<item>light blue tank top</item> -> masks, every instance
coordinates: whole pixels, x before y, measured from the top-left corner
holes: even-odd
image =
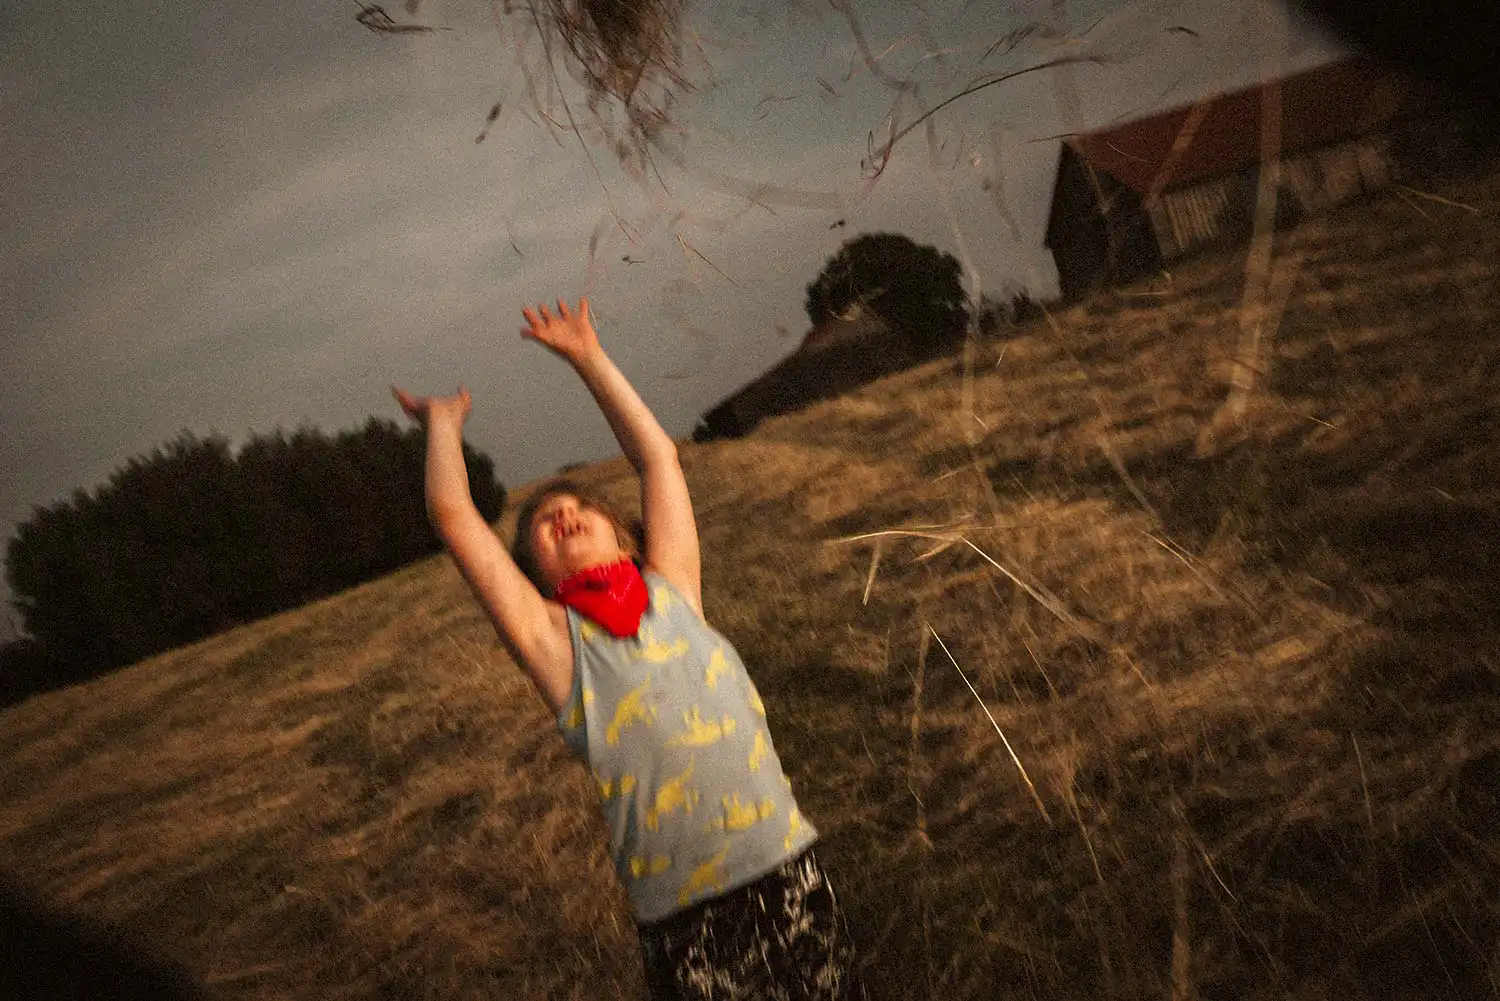
[[[634,637],[616,638],[569,607],[567,615],[574,651],[574,686],[556,721],[569,748],[589,765],[598,784],[601,807],[610,826],[612,856],[638,922],[651,922],[756,880],[813,843],[818,833],[800,813],[772,743],[761,701],[732,644],[704,622],[664,576],[646,573],[650,601]]]

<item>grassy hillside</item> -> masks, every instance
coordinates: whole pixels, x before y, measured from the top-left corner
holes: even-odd
[[[1430,191],[1463,207],[1404,192],[1327,217],[1286,242],[1301,264],[1279,332],[1270,386],[1243,441],[1204,436],[1224,395],[1244,272],[1233,258],[1201,260],[1153,286],[1122,290],[958,358],[944,358],[763,426],[747,440],[682,447],[702,529],[707,616],[739,647],[765,696],[779,749],[858,934],[867,977],[878,998],[1500,998],[1500,388],[1500,175]],[[609,866],[591,787],[444,556],[365,587],[0,713],[0,860],[53,902],[131,927],[229,999],[641,998],[635,936]],[[618,461],[581,474],[630,502],[634,485]]]

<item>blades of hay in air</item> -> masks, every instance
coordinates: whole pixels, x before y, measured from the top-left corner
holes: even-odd
[[[738,287],[738,283],[730,276],[684,239],[680,233],[676,233],[675,236],[684,249],[685,253],[690,251],[733,285]]]
[[[1051,826],[1052,821],[1046,808],[1022,763],[987,706],[939,635],[928,624],[928,629],[976,699],[996,731],[1020,774],[1043,818]]]
[[[868,605],[869,596],[872,588],[883,551],[883,545],[878,540],[872,548],[872,556],[862,597],[862,605]]]
[[[1029,582],[1013,571],[994,559],[965,537],[910,530],[885,530],[829,540],[825,540],[825,544],[835,544],[887,537],[905,537],[925,539],[942,543],[944,548],[960,541],[973,550],[1061,621],[1073,628],[1076,633],[1094,643],[1103,645],[1097,629],[1081,620],[1067,609],[1058,598],[1038,582]]]
[[[952,547],[957,540],[949,538],[941,540],[922,554],[914,558],[913,562],[923,562],[940,553]]]

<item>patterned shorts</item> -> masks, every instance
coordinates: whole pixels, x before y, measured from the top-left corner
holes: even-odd
[[[639,926],[647,984],[651,1001],[730,1001],[734,999],[774,999],[778,1001],[859,1001],[864,995],[857,978],[852,943],[830,884],[811,848],[760,879],[657,922]]]

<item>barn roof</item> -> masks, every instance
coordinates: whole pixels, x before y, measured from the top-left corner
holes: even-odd
[[[1224,94],[1099,131],[1066,137],[1065,144],[1096,168],[1143,194],[1233,172],[1259,159],[1262,97],[1267,85],[1263,84]],[[1414,86],[1374,61],[1353,59],[1325,65],[1281,79],[1281,148],[1287,153],[1363,135],[1423,103]],[[1175,157],[1169,156],[1179,134],[1187,141]],[[1201,115],[1194,128],[1192,118]]]

